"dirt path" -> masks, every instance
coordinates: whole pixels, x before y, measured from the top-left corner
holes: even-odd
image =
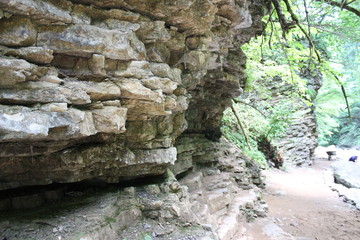
[[[264,219],[258,219],[253,223],[247,225],[247,234],[242,238],[238,237],[238,239],[251,240],[360,240],[360,212],[347,203],[343,202],[336,192],[331,190],[331,185],[333,185],[333,178],[329,168],[331,162],[318,159],[312,167],[306,168],[291,168],[286,172],[275,170],[270,170],[265,172],[267,179],[267,187],[265,199],[269,206],[269,210],[268,217]]]

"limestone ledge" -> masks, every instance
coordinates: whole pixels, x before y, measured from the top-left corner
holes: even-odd
[[[56,153],[38,156],[35,161],[32,156],[26,157],[10,157],[2,158],[0,165],[2,170],[0,174],[2,181],[0,184],[0,190],[19,187],[21,186],[44,185],[54,183],[61,183],[78,182],[89,179],[112,183],[116,183],[121,180],[142,177],[149,175],[159,175],[164,173],[168,165],[174,163],[176,159],[176,147],[171,147],[163,149],[143,150],[139,149],[135,150],[131,150],[122,144],[114,143],[98,144],[91,146],[80,148],[70,148]]]
[[[143,238],[145,233],[158,238],[171,239],[183,239],[187,238],[202,239],[231,239],[243,226],[245,219],[249,220],[264,216],[267,210],[267,206],[259,194],[259,189],[254,184],[261,186],[262,182],[258,168],[236,148],[225,142],[213,143],[207,141],[209,145],[216,146],[217,154],[220,159],[218,166],[201,168],[178,181],[169,169],[163,176],[160,183],[147,177],[148,184],[143,186],[129,187],[114,191],[114,187],[100,187],[103,189],[70,189],[63,188],[57,189],[45,188],[41,191],[31,195],[23,195],[11,194],[6,198],[0,199],[0,208],[15,209],[8,215],[13,216],[17,209],[21,209],[21,218],[8,217],[5,212],[4,218],[0,218],[0,226],[4,228],[3,235],[9,238],[26,238],[30,232],[35,239],[52,239],[61,237],[67,239],[81,238],[90,240],[105,239],[126,239]],[[164,154],[159,151],[134,152],[136,160],[141,162],[146,159],[151,162]],[[38,215],[36,209],[23,209],[42,205],[42,210]],[[165,154],[175,156],[176,152],[166,151]],[[52,202],[60,197],[62,201]],[[113,149],[111,153],[120,153]],[[200,139],[198,134],[194,139]],[[129,151],[127,156],[133,155]],[[112,149],[117,146],[108,146]],[[183,138],[182,143],[187,142]],[[95,153],[92,149],[88,151]]]
[[[172,154],[167,160],[136,162],[136,158],[128,158],[129,161],[121,162],[115,153],[107,158],[108,165],[97,160],[81,163],[66,153],[70,151],[78,154],[95,149],[107,156],[105,150],[112,152],[107,146],[120,145],[132,151],[172,151],[176,139],[185,131],[196,133],[216,141],[220,136],[219,127],[223,110],[230,104],[229,98],[240,94],[244,79],[245,56],[238,48],[262,28],[261,19],[267,8],[261,0],[223,1],[214,0],[204,1],[197,0],[179,1],[136,1],[118,0],[104,1],[82,0],[28,0],[0,0],[0,164],[7,169],[0,178],[2,189],[31,185],[99,179],[108,182],[118,181],[121,176],[129,178],[161,173],[175,159]],[[43,169],[41,173],[29,171],[25,175],[26,169]],[[201,163],[207,158],[197,157]]]

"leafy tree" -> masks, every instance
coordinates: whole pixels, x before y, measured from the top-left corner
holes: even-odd
[[[344,1],[320,0],[312,1],[304,0],[284,1],[271,0],[274,9],[266,20],[267,25],[260,44],[262,60],[266,58],[275,58],[278,64],[288,65],[291,78],[293,84],[300,86],[300,93],[305,89],[304,97],[310,99],[315,97],[314,91],[306,85],[297,75],[301,76],[301,69],[307,69],[314,75],[318,74],[316,69],[321,72],[323,80],[323,86],[315,103],[320,136],[319,140],[321,144],[339,144],[334,137],[346,133],[340,130],[345,126],[357,124],[356,118],[360,117],[356,111],[352,110],[359,101],[360,86],[359,82],[360,76],[358,69],[360,58],[359,52],[360,44],[360,20],[359,15],[360,1]],[[347,145],[353,145],[360,140],[346,137],[342,139],[353,139]],[[289,73],[281,75],[285,79],[289,79]],[[346,142],[342,141],[342,146]]]
[[[293,99],[302,99],[303,103],[313,108],[315,102],[320,144],[325,145],[331,144],[354,145],[360,145],[359,126],[360,113],[358,96],[360,92],[359,73],[357,69],[359,65],[360,20],[357,9],[360,9],[359,1],[347,1],[337,2],[330,0],[323,1],[295,0],[271,0],[272,10],[264,19],[265,28],[263,34],[242,48],[248,56],[247,69],[248,78],[245,87],[246,93],[242,99],[235,99],[236,104],[225,112],[223,132],[226,137],[242,148],[246,153],[262,163],[266,162],[264,154],[259,151],[259,144],[264,138],[271,141],[282,136],[296,111]],[[268,82],[282,79],[285,83],[280,88],[290,88],[285,91],[287,104],[284,109],[271,109],[269,102],[275,103],[280,101],[281,97],[275,95],[270,91]],[[251,100],[253,94],[265,101],[260,104],[255,104]],[[324,84],[317,95],[317,87],[322,79]]]

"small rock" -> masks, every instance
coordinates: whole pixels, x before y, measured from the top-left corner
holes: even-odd
[[[273,192],[272,195],[277,196],[286,196],[287,194],[287,192],[283,190],[277,190]]]

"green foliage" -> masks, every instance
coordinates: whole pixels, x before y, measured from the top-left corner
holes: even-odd
[[[359,132],[360,126],[360,102],[357,102],[352,105],[353,115],[355,116],[349,119],[344,112],[341,113],[339,119],[340,119],[339,123],[340,127],[338,128],[338,132],[336,132],[337,139],[334,140],[334,144],[341,146],[349,147],[356,146],[360,146],[360,130]]]
[[[298,86],[299,93],[305,91],[307,80],[302,78],[296,73],[300,72],[300,68],[303,66],[303,62],[307,60],[306,58],[308,51],[303,48],[296,48],[300,44],[295,38],[291,41],[286,42],[278,37],[279,42],[273,45],[264,44],[264,42],[269,40],[267,36],[259,37],[255,39],[248,44],[244,45],[243,49],[246,53],[248,57],[247,66],[247,74],[248,78],[246,84],[246,90],[250,90],[255,86],[262,83],[266,79],[277,77],[281,77],[284,81]],[[295,47],[294,49],[288,47],[292,45]],[[274,40],[274,37],[270,39]]]
[[[353,109],[360,94],[360,72],[357,68],[360,64],[360,18],[353,13],[332,5],[317,1],[301,0],[293,0],[291,6],[299,19],[299,23],[303,30],[298,27],[291,28],[285,36],[281,28],[279,18],[276,11],[263,19],[267,26],[262,36],[248,44],[244,49],[249,56],[248,67],[248,81],[246,86],[248,90],[255,90],[265,96],[269,94],[264,83],[264,79],[277,76],[289,83],[296,85],[296,93],[303,98],[304,102],[309,105],[316,96],[315,90],[307,86],[307,80],[301,76],[301,70],[305,68],[315,74],[320,71],[323,77],[323,86],[320,91],[315,102],[320,145],[338,144],[350,145],[349,140],[356,138],[352,133],[356,130],[348,127],[354,125],[354,119],[360,117]],[[345,89],[353,117],[350,122],[346,113],[347,109],[341,87]],[[313,43],[322,58],[320,63],[316,61],[314,49],[310,49],[306,34],[311,37]],[[291,22],[290,14],[286,10],[283,1],[280,2],[286,21]],[[351,6],[360,10],[360,1],[353,1]],[[358,141],[352,140],[350,144],[354,144]],[[303,8],[306,2],[307,9]],[[263,92],[259,91],[262,85]]]
[[[282,100],[273,106],[271,106],[265,101],[260,102],[257,106],[257,109],[251,107],[245,104],[239,103],[233,106],[242,122],[244,128],[245,134],[247,134],[249,146],[247,143],[244,136],[242,135],[238,125],[237,120],[229,107],[224,113],[223,120],[222,132],[226,139],[227,139],[242,149],[247,156],[255,160],[259,164],[263,166],[267,166],[265,155],[258,150],[258,143],[261,138],[265,137],[270,141],[282,137],[285,133],[288,125],[291,124],[291,119],[293,115],[295,103],[293,104],[287,100]],[[263,113],[259,113],[259,109],[262,109]]]
[[[360,27],[360,18],[347,11],[343,11],[339,8],[326,5],[319,3],[313,3],[314,8],[309,10],[319,14],[311,14],[311,21],[313,26],[320,30],[314,37],[317,45],[325,54],[327,60],[322,63],[321,70],[324,76],[323,85],[315,101],[317,122],[319,135],[318,141],[320,145],[328,145],[359,146],[359,136],[355,134],[358,130],[356,129],[357,123],[356,119],[360,117],[360,115],[356,110],[359,101],[358,97],[360,93],[360,83],[359,85],[360,74],[358,67],[360,63]],[[344,97],[342,93],[340,84],[343,84],[349,102],[352,118],[350,119],[348,115]],[[333,73],[338,76],[339,82],[334,77]],[[359,2],[356,7],[360,8]]]
[[[315,100],[316,112],[317,126],[319,134],[318,141],[320,145],[324,146],[328,145],[335,144],[331,139],[335,138],[334,133],[337,132],[340,125],[339,118],[341,113],[345,106],[345,102],[343,100],[341,90],[334,81],[324,81],[322,87],[319,92],[317,97]]]
[[[242,47],[248,57],[247,66],[247,81],[245,85],[246,95],[250,100],[254,94],[257,99],[263,99],[261,103],[252,104],[257,110],[248,106],[251,101],[242,100],[246,104],[236,104],[235,108],[239,115],[247,138],[242,135],[236,119],[230,109],[225,111],[223,121],[224,125],[222,129],[224,136],[242,149],[248,155],[260,163],[265,164],[265,156],[257,150],[257,142],[261,137],[265,137],[270,141],[280,137],[286,132],[286,128],[296,116],[297,103],[294,99],[300,99],[310,107],[314,98],[319,136],[320,145],[336,144],[350,146],[360,145],[359,123],[360,115],[359,106],[360,86],[359,82],[360,76],[358,69],[360,62],[360,19],[352,13],[330,5],[316,1],[302,0],[292,0],[292,7],[299,20],[298,27],[289,29],[286,36],[282,31],[276,11],[265,17],[264,22],[266,28],[262,35]],[[318,93],[311,85],[311,80],[316,81],[322,77],[323,85]],[[279,83],[277,87],[287,94],[285,96],[274,95],[273,87],[270,83],[275,82]],[[345,90],[353,118],[348,117],[344,95],[341,88]],[[291,14],[285,10],[284,0],[280,2],[286,20],[291,23]],[[360,8],[360,2],[352,2],[353,6]],[[321,55],[321,63],[317,60]],[[307,40],[311,36],[312,42]],[[307,9],[303,8],[306,2]],[[279,98],[285,99],[282,103]],[[308,74],[303,74],[305,69]],[[270,106],[269,101],[274,107]]]

